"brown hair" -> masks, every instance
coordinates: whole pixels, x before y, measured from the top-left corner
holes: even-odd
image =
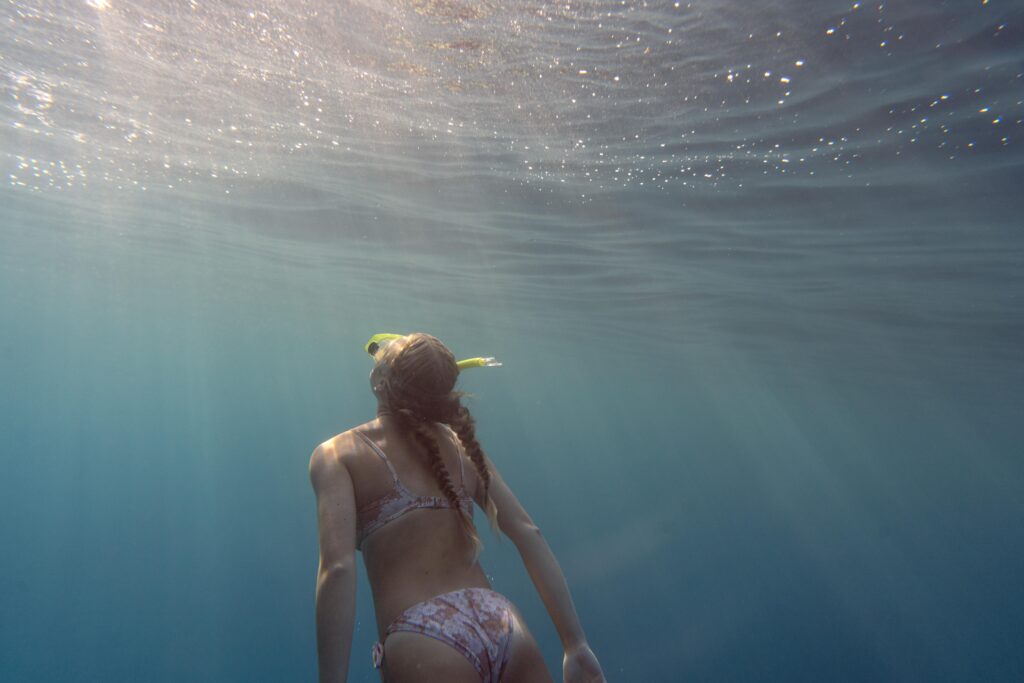
[[[462,513],[446,466],[441,458],[438,443],[430,423],[444,423],[452,428],[472,462],[483,485],[483,505],[495,534],[500,538],[496,507],[489,497],[490,475],[482,449],[476,437],[474,418],[461,402],[462,393],[454,390],[459,371],[454,354],[438,339],[426,333],[413,333],[391,343],[376,355],[377,364],[385,369],[378,391],[382,406],[397,417],[427,454],[428,463],[440,488],[455,510],[459,511],[463,527],[478,552],[482,546],[479,536],[472,522],[472,516]]]

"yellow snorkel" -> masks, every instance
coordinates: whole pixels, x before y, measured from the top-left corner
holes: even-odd
[[[394,340],[400,338],[405,335],[389,333],[379,333],[372,336],[364,347],[364,350],[371,356],[376,356],[377,353]]]
[[[503,363],[496,361],[494,357],[475,357],[458,361],[457,362],[457,366],[460,371],[467,368],[480,367],[501,367]]]
[[[370,356],[374,356],[385,347],[396,339],[406,336],[402,334],[388,333],[379,333],[372,336],[363,348]],[[494,357],[475,357],[457,361],[457,366],[460,371],[468,368],[481,367],[501,367],[502,363],[496,361]]]

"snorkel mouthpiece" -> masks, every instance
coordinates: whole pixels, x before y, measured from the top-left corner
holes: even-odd
[[[374,357],[391,343],[406,335],[391,333],[379,333],[372,336],[363,348],[370,356]],[[497,361],[494,357],[475,357],[457,361],[456,365],[460,371],[468,368],[481,367],[501,367],[502,363]]]

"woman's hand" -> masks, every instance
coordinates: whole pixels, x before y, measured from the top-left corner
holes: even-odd
[[[565,652],[563,663],[563,683],[607,683],[597,658],[586,643],[571,650]]]

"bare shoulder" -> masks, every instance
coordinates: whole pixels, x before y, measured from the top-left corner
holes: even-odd
[[[357,446],[355,431],[358,427],[341,433],[319,444],[312,452],[309,464],[309,471],[312,484],[316,488],[324,481],[342,470],[347,474],[348,462],[355,453]]]

